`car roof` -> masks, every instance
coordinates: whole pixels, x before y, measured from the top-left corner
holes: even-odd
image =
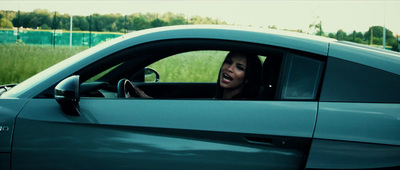
[[[356,43],[344,41],[337,41],[339,42],[334,42],[330,44],[329,52],[329,56],[361,64],[382,70],[396,74],[400,76],[400,71],[399,67],[400,65],[400,53],[398,52],[378,48]]]
[[[243,26],[221,25],[182,25],[180,26],[174,26],[162,27],[138,31],[123,35],[121,38],[126,40],[133,39],[137,42],[142,36],[147,38],[143,41],[153,41],[169,39],[182,39],[186,38],[207,39],[217,39],[238,41],[270,45],[280,47],[289,47],[293,49],[324,55],[328,54],[327,53],[329,43],[338,40],[329,38],[318,36],[301,33],[271,29],[247,27]]]

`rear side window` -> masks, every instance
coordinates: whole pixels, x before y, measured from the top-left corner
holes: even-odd
[[[396,74],[360,64],[336,58],[330,57],[328,59],[326,71],[320,100],[323,101],[346,102],[376,102],[380,103],[387,102],[400,102],[400,76]]]
[[[312,100],[316,99],[317,94],[322,73],[324,65],[324,62],[319,60],[292,53],[288,53],[285,58],[283,62],[283,75],[281,79],[281,88],[279,98],[283,100]]]

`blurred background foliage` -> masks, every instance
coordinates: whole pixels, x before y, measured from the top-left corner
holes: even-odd
[[[194,16],[189,17],[182,14],[176,14],[171,12],[167,12],[163,14],[153,13],[135,13],[128,15],[122,15],[118,13],[114,14],[108,14],[102,15],[97,13],[87,16],[73,16],[72,23],[72,31],[114,32],[121,33],[126,33],[139,30],[157,27],[176,25],[199,24],[221,24],[219,25],[229,24],[224,21],[208,17]],[[71,16],[68,14],[62,14],[43,9],[37,9],[31,12],[10,11],[0,10],[0,29],[21,28],[39,30],[53,30],[57,29],[62,30],[70,30],[70,20]],[[350,41],[363,44],[382,46],[383,42],[383,26],[372,26],[364,32],[359,32],[339,29],[336,33],[325,33],[323,29],[323,23],[316,20],[315,22],[309,25],[309,27],[313,32],[313,34],[337,39],[339,40]],[[390,29],[385,28],[386,41],[387,48],[398,51],[399,38],[398,35],[394,35]],[[273,24],[269,29],[279,29]],[[305,32],[302,30],[288,30],[286,31]]]
[[[209,17],[193,16],[189,18],[182,14],[175,14],[171,12],[168,12],[163,14],[153,13],[134,13],[130,15],[112,14],[107,14],[103,15],[96,13],[89,16],[73,16],[73,31],[85,31],[110,32],[119,32],[124,33],[128,31],[135,31],[150,28],[164,26],[175,25],[198,24],[226,24],[226,22],[216,20]],[[25,28],[49,30],[52,29],[59,29],[70,30],[70,14],[61,14],[57,12],[51,12],[47,10],[37,9],[31,12],[5,11],[0,9],[0,28],[6,28],[21,27]]]

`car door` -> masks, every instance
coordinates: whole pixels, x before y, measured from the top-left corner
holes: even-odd
[[[273,96],[272,100],[225,100],[203,99],[134,99],[81,97],[79,104],[79,116],[65,114],[55,99],[42,99],[36,98],[29,101],[17,117],[14,136],[12,154],[12,169],[19,169],[184,169],[192,168],[203,169],[300,169],[305,167],[305,161],[310,147],[317,114],[317,98],[324,62],[320,59],[316,59],[305,54],[298,54],[286,51],[281,56],[281,66],[277,71],[275,84],[264,83],[264,90],[274,86]]]
[[[148,169],[185,169],[193,167],[213,169],[228,168],[241,169],[247,167],[254,169],[270,168],[279,169],[296,169],[300,167],[308,147],[315,122],[316,102],[243,101],[186,100],[100,99],[81,99],[80,104],[81,115],[77,117],[64,114],[55,100],[49,99],[36,99],[30,101],[18,117],[16,125],[12,155],[12,167],[16,169],[93,169],[127,168]]]

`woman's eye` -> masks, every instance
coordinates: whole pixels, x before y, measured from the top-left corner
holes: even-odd
[[[238,68],[239,70],[244,71],[245,69],[245,67],[241,66],[237,66],[237,70]]]
[[[223,62],[226,64],[232,64],[232,61],[229,59],[228,59]]]

